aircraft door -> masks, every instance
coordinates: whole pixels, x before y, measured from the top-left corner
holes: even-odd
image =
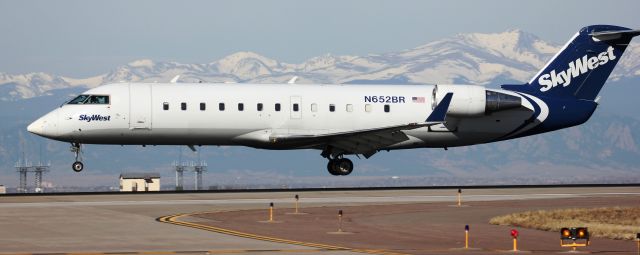
[[[145,129],[150,130],[152,126],[151,111],[151,102],[152,104],[151,96],[151,84],[130,84],[129,87],[130,102],[129,103],[130,108],[129,129]]]
[[[290,99],[290,115],[291,119],[300,119],[301,117],[302,106],[301,101],[301,97],[297,96],[291,96]]]

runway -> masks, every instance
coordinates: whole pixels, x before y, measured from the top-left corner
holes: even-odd
[[[232,254],[245,253],[274,254],[298,254],[321,253],[325,254],[392,253],[407,254],[406,251],[381,249],[381,247],[350,247],[349,243],[331,243],[331,237],[324,240],[307,240],[298,244],[291,242],[277,242],[263,238],[250,238],[218,231],[209,231],[199,228],[161,222],[156,219],[166,216],[194,213],[219,213],[208,218],[199,216],[195,218],[183,217],[181,221],[211,226],[220,223],[226,227],[247,227],[243,220],[264,217],[268,203],[274,203],[281,217],[285,217],[284,208],[292,208],[295,193],[287,192],[263,193],[223,193],[107,195],[9,197],[0,197],[0,253],[43,253],[162,254],[170,253],[193,254]],[[454,208],[458,190],[442,190],[329,191],[299,192],[301,209],[308,210],[317,218],[324,214],[323,210],[331,211],[336,208],[366,208],[365,211],[400,203],[409,210],[415,205],[423,206],[423,212],[439,211],[440,220],[424,221],[433,224],[449,222],[446,218]],[[585,201],[584,206],[591,207],[596,200],[599,206],[617,206],[640,201],[640,187],[612,187],[606,188],[491,189],[463,190],[463,201],[475,210],[483,209],[483,215],[491,215],[491,207],[504,208],[503,202],[512,200],[513,211],[524,211],[529,209],[526,201],[539,204],[564,204],[560,201]],[[277,229],[284,229],[294,223],[307,224],[311,229],[315,218],[286,219]],[[375,217],[377,224],[402,228],[398,217]],[[431,254],[428,249],[414,249],[410,254]],[[270,234],[268,225],[256,225],[263,229],[264,234]],[[407,214],[402,210],[396,208],[395,215]],[[267,236],[274,239],[292,239],[276,236]],[[609,250],[614,254],[628,249]],[[277,231],[272,234],[291,237]],[[237,214],[245,218],[229,218]],[[486,252],[493,252],[496,248],[487,248]],[[507,209],[499,209],[496,213],[502,213]],[[322,244],[314,247],[308,243]]]
[[[291,203],[291,198],[274,198],[270,199],[228,199],[200,200],[174,200],[120,201],[98,201],[84,202],[80,201],[68,202],[43,202],[21,203],[4,203],[0,204],[0,208],[39,207],[62,207],[85,206],[140,206],[169,205],[253,205],[274,203],[283,204]],[[359,204],[380,203],[409,203],[442,202],[456,200],[457,195],[446,196],[428,195],[423,196],[366,196],[334,197],[328,198],[314,197],[306,198],[304,203],[309,204],[355,203]],[[544,194],[496,195],[465,195],[465,201],[498,201],[528,199],[554,199],[599,196],[609,196],[638,195],[640,193],[624,192],[606,192],[602,193],[594,193],[574,194],[566,193]]]

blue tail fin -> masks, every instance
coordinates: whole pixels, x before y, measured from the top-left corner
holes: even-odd
[[[595,99],[626,48],[633,37],[640,34],[640,30],[633,30],[622,27],[607,25],[594,25],[582,28],[527,84],[523,85],[503,85],[504,89],[524,92],[535,96],[544,97],[590,100]]]

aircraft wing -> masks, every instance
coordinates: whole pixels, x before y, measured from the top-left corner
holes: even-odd
[[[411,123],[370,129],[366,129],[320,134],[297,134],[293,133],[281,134],[272,134],[269,138],[271,142],[276,143],[324,144],[337,148],[346,153],[355,154],[361,154],[368,158],[374,154],[380,149],[410,139],[403,131],[415,129],[445,123],[445,118],[453,93],[448,93],[435,108],[427,119],[422,123]]]
[[[269,138],[272,143],[289,143],[312,144],[325,144],[342,150],[345,152],[355,154],[362,154],[368,157],[376,153],[378,149],[407,140],[410,138],[400,131],[409,130],[436,124],[437,123],[424,124],[411,123],[411,124],[391,126],[373,129],[366,129],[313,135],[289,133],[285,134],[272,134]]]

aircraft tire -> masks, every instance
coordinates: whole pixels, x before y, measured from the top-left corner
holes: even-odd
[[[346,158],[342,158],[342,159],[335,160],[334,167],[334,171],[338,173],[338,175],[342,175],[345,176],[350,174],[353,170],[353,162],[350,160]]]
[[[84,166],[82,162],[78,161],[77,161],[72,164],[72,169],[76,172],[81,172],[83,170]]]
[[[327,165],[327,169],[330,174],[336,176],[340,175],[339,172],[336,171],[336,161],[338,160],[329,160],[328,164]]]

